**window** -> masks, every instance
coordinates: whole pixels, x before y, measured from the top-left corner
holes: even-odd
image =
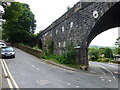
[[[63,45],[64,48],[66,46],[66,42],[64,40]]]
[[[62,32],[64,32],[64,25],[62,28]]]
[[[52,33],[50,35],[52,38]]]
[[[56,30],[56,35],[58,32],[58,30]]]
[[[59,47],[61,47],[61,43],[59,41]]]
[[[70,23],[70,28],[74,27],[73,26],[73,22]]]

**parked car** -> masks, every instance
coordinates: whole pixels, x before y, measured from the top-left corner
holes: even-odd
[[[2,58],[8,57],[12,57],[15,58],[15,52],[13,48],[9,46],[5,46],[7,47],[3,47],[2,46],[1,51]]]
[[[6,44],[2,42],[0,42],[0,48],[5,47],[6,47]]]

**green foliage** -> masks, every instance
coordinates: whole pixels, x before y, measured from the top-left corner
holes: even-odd
[[[66,60],[62,63],[69,64],[75,64],[76,52],[75,48],[74,50],[74,45],[71,41],[70,43],[67,43],[66,46],[66,50],[63,54],[63,55],[65,59]]]
[[[37,45],[32,48],[36,50],[41,50]]]
[[[64,58],[61,56],[56,55],[54,54],[50,54],[44,53],[42,57],[44,59],[51,60],[58,63],[62,63],[62,62]]]
[[[70,59],[66,57],[64,56],[66,55],[61,55],[49,54],[44,53],[42,58],[45,59],[53,60],[59,62],[57,63],[66,64],[75,64],[72,59]]]
[[[66,45],[67,49],[66,50],[62,55],[56,55],[52,53],[47,53],[46,51],[43,55],[43,58],[46,59],[54,60],[62,64],[75,64],[76,51],[74,49],[74,45],[71,43],[70,43]],[[53,44],[54,46],[53,41],[50,46],[50,47],[53,51]]]
[[[108,47],[107,46],[104,50],[104,57],[107,58],[113,58],[113,54],[111,49]]]
[[[112,58],[113,60],[113,54],[112,49],[108,47],[102,48],[96,48],[92,47],[94,48],[89,48],[88,53],[90,57],[90,60],[93,61],[103,62],[107,62],[111,61]]]
[[[110,62],[112,60],[109,58],[98,58],[97,62]]]
[[[116,40],[115,45],[118,45],[120,48],[120,44],[119,40],[120,42],[120,38],[119,36]]]
[[[89,48],[88,53],[90,56],[90,60],[95,61],[98,59],[99,53],[99,49],[97,48]]]
[[[106,58],[101,61],[103,62],[108,62],[112,60],[110,58]]]
[[[9,42],[16,43],[23,43],[28,44],[30,45],[34,43],[34,41],[36,41],[34,34],[33,36],[34,32],[35,28],[36,28],[34,16],[29,7],[29,5],[17,2],[11,2],[9,5],[5,3],[3,3],[3,6],[5,10],[5,14],[3,15],[3,19],[7,20],[5,21],[7,22],[3,23],[3,38],[9,41]]]
[[[115,50],[116,54],[119,54],[120,56],[120,47],[116,48],[116,52]]]
[[[0,25],[0,40],[2,40],[2,29]]]
[[[102,60],[103,59],[99,58],[95,61],[100,62],[102,62]]]
[[[49,45],[48,46],[48,51],[49,49],[48,53],[53,54],[54,50],[54,41],[50,41]]]

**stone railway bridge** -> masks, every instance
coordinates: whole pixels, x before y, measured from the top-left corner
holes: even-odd
[[[70,9],[68,11],[55,21],[43,31],[40,33],[39,38],[39,47],[43,49],[43,51],[47,51],[49,46],[50,42],[54,42],[54,53],[57,54],[62,54],[65,50],[67,46],[67,43],[71,43],[71,41],[74,45],[75,50],[76,49],[78,53],[77,54],[76,60],[80,66],[81,67],[82,65],[82,68],[87,69],[89,65],[88,60],[88,49],[89,45],[94,38],[99,34],[107,30],[112,28],[119,27],[120,25],[120,2],[78,2]]]

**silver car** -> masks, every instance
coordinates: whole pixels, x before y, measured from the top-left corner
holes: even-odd
[[[2,47],[1,52],[2,58],[7,57],[11,57],[15,58],[15,52],[13,48],[9,46],[5,47]]]

